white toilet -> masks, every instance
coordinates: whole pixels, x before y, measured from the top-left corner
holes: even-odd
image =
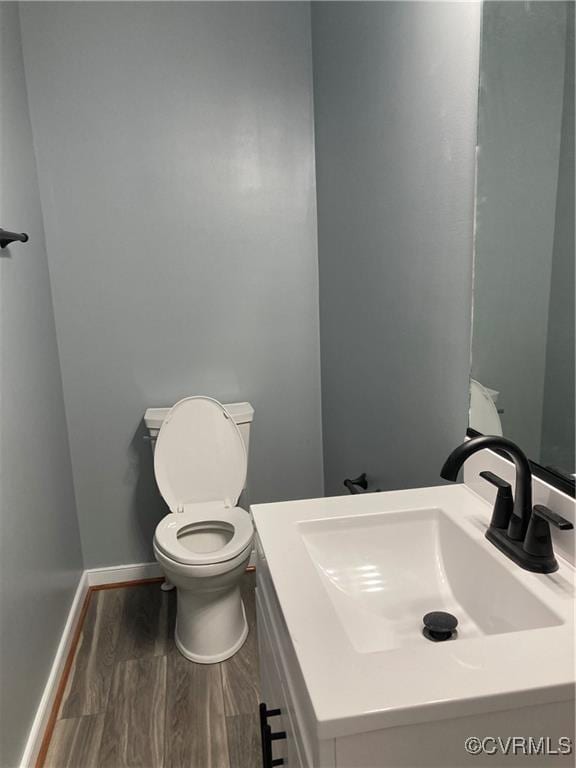
[[[471,378],[470,385],[469,426],[479,432],[485,435],[490,435],[503,436],[502,423],[497,408],[496,403],[499,393],[486,387],[476,380]]]
[[[251,554],[254,527],[249,514],[236,505],[245,485],[247,466],[247,450],[239,428],[225,406],[210,397],[189,397],[179,402],[168,411],[158,434],[154,454],[154,466],[157,485],[171,512],[157,526],[153,542],[155,555],[167,578],[177,589],[176,646],[185,657],[195,662],[208,664],[220,662],[234,655],[245,641],[249,630],[238,584]]]

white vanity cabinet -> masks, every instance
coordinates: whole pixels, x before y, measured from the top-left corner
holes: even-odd
[[[270,768],[274,765],[282,765],[288,768],[335,768],[334,740],[319,741],[315,735],[315,722],[302,677],[261,548],[257,545],[257,571],[256,604],[257,616],[261,699],[269,711],[280,710],[280,714],[269,717],[268,722],[272,733],[285,732],[286,739],[274,739],[271,744],[272,761],[283,759],[283,763],[275,762],[267,764],[263,761],[263,768]]]
[[[574,767],[573,755],[562,751],[568,738],[574,750],[574,570],[567,561],[551,576],[528,573],[506,559],[485,539],[483,521],[488,521],[493,507],[464,486],[433,488],[252,506],[256,530],[256,596],[262,700],[268,711],[263,768],[281,765],[294,768],[501,768],[509,765]],[[432,643],[422,634],[420,613],[442,603],[448,584],[460,597],[454,613],[464,618],[454,642]],[[524,747],[540,752],[508,752],[511,738],[525,739]],[[368,601],[373,592],[386,606],[379,612]],[[365,581],[366,591],[346,583],[346,578]],[[434,519],[436,528],[417,531]],[[466,624],[471,611],[478,623]],[[403,609],[394,613],[393,597]],[[381,618],[385,610],[387,618],[382,633]],[[472,738],[472,752],[466,751],[467,740]],[[482,754],[473,750],[482,741]],[[409,593],[415,579],[418,589]]]
[[[395,727],[331,739],[319,739],[316,734],[316,723],[294,651],[261,549],[258,547],[256,596],[261,697],[269,710],[280,712],[267,719],[272,733],[286,733],[286,738],[271,741],[271,761],[263,761],[263,768],[282,765],[288,768],[462,768],[483,766],[497,768],[510,764],[563,767],[573,766],[573,755],[506,756],[491,754],[473,755],[465,753],[464,742],[470,736],[501,738],[504,744],[509,736],[526,735],[549,738],[552,744],[557,744],[560,737],[570,737],[574,741],[574,701],[557,702],[448,720],[433,721],[412,726]]]
[[[295,736],[289,711],[285,689],[274,652],[274,648],[260,602],[257,602],[258,618],[258,632],[260,675],[262,698],[260,717],[261,718],[261,738],[263,743],[263,766],[269,768],[273,765],[281,765],[302,767],[302,763],[295,741]],[[269,727],[268,733],[262,729]]]

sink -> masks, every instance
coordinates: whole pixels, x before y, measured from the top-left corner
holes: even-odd
[[[534,705],[573,700],[575,673],[573,662],[575,571],[562,557],[556,574],[537,574],[520,569],[484,538],[493,507],[466,485],[444,486],[257,505],[251,507],[257,532],[258,578],[276,597],[282,622],[281,634],[293,649],[321,739],[379,729],[468,716]],[[422,634],[424,614],[436,611],[447,611],[458,618],[457,635],[443,642],[432,642]]]
[[[452,613],[458,620],[458,630],[451,641],[561,624],[561,619],[525,588],[517,578],[492,556],[488,548],[473,540],[439,508],[425,509],[305,521],[298,524],[300,535],[344,630],[357,652],[366,653],[429,643],[422,633],[422,618],[427,612],[440,610]]]

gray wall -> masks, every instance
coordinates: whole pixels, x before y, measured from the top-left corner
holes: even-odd
[[[17,244],[0,252],[0,723],[0,766],[17,766],[52,663],[82,566],[79,533],[77,524],[49,278],[21,51],[17,4],[0,3],[0,206],[3,228],[27,232],[31,238],[28,244]]]
[[[574,178],[575,158],[574,146],[575,142],[574,111],[575,107],[574,50],[574,4],[569,4],[567,13],[565,69],[561,142],[560,146],[554,241],[550,293],[542,426],[542,442],[541,459],[543,463],[558,466],[568,473],[575,473],[575,404],[574,400],[575,370],[575,308],[574,293],[575,271],[574,255],[575,251],[575,182]]]
[[[313,44],[319,239],[323,418],[326,491],[342,493],[341,480],[365,469],[378,487],[388,489],[439,483],[440,464],[451,449],[464,438],[467,424],[475,137],[479,49],[480,6],[476,3],[394,3],[326,2],[313,5]]]
[[[498,406],[503,408],[503,431],[537,461],[540,457],[548,317],[555,221],[563,95],[566,19],[566,2],[486,2],[483,15],[481,79],[478,125],[478,185],[472,375],[486,386],[500,391]]]
[[[142,416],[146,407],[169,405],[187,394],[206,393],[225,401],[250,400],[255,408],[249,481],[251,502],[318,496],[323,493],[321,432],[317,265],[309,6],[303,3],[47,3],[24,3],[21,12],[26,68],[40,179],[83,550],[87,567],[150,560],[153,529],[164,510],[154,485],[149,446],[143,442]]]

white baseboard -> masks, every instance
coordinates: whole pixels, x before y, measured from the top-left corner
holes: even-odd
[[[84,602],[89,590],[89,584],[86,571],[84,571],[80,578],[62,634],[44,691],[37,710],[20,763],[20,768],[32,768],[36,762],[58,689],[73,639],[76,627],[79,620]]]
[[[58,647],[26,744],[20,763],[20,768],[32,768],[37,760],[69,652],[85,599],[91,587],[163,576],[158,562],[136,564],[86,570],[81,575]]]
[[[92,569],[85,571],[88,581],[89,586],[92,587],[129,581],[135,581],[143,579],[162,577],[163,573],[160,566],[157,562],[149,562]]]
[[[163,573],[158,562],[150,562],[99,568],[85,570],[81,575],[67,619],[41,700],[32,725],[20,763],[20,768],[32,768],[36,762],[53,706],[66,661],[85,600],[90,588],[106,585],[152,578],[162,577]],[[253,555],[250,561],[252,565]]]
[[[154,562],[114,566],[87,570],[85,573],[88,579],[88,585],[92,587],[129,581],[136,581],[144,579],[163,577],[163,572],[159,563]],[[256,562],[255,550],[252,550],[248,566],[255,566]]]

